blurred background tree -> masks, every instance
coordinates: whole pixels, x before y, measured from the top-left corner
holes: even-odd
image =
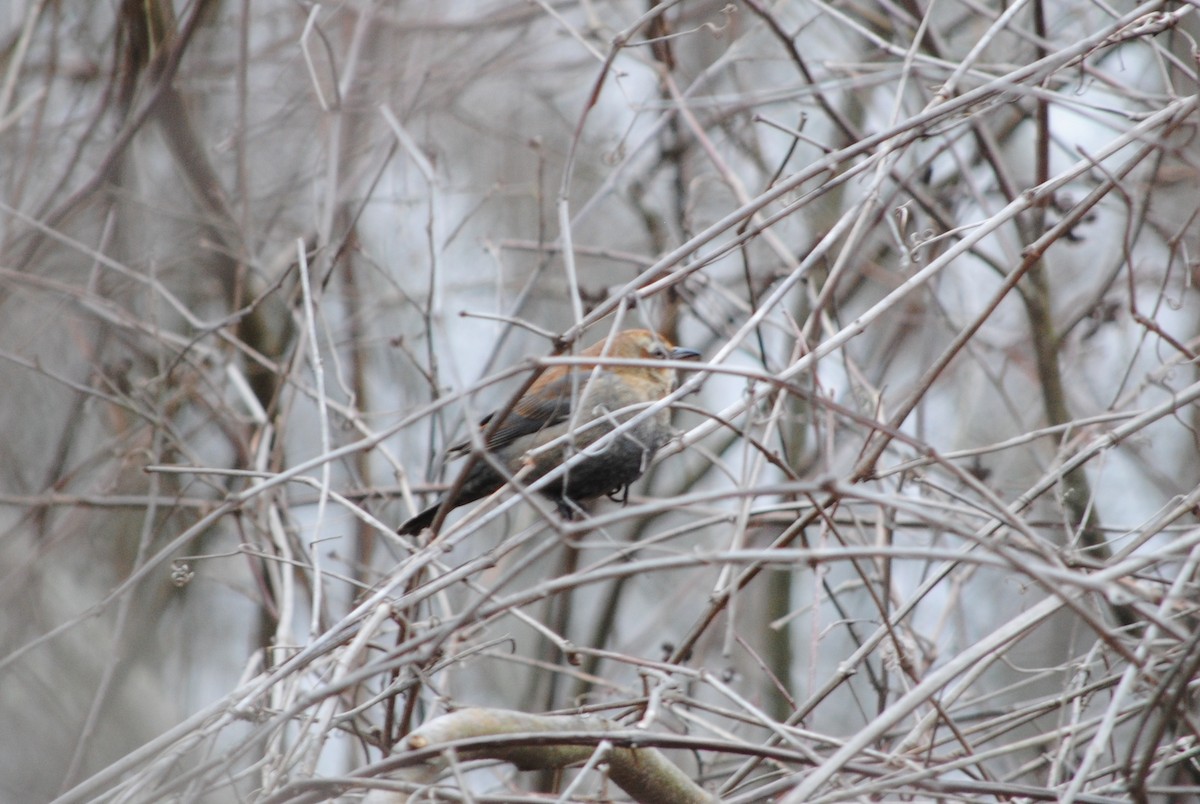
[[[0,786],[7,801],[317,800],[384,789],[511,800],[557,789],[566,800],[604,795],[602,759],[625,790],[612,746],[661,745],[669,762],[724,801],[829,801],[901,796],[1146,801],[1197,796],[1195,704],[1198,507],[1196,12],[1181,4],[854,2],[282,2],[12,2],[0,17],[0,370],[5,391],[0,556]],[[398,539],[393,528],[457,474],[443,450],[519,388],[524,373],[630,326],[652,326],[706,356],[674,398],[680,436],[623,504],[603,502],[588,520],[564,524],[513,494],[456,511],[434,541]],[[588,769],[528,774],[513,768],[558,767],[534,749],[516,759],[489,733],[457,754],[415,751],[457,735],[415,730],[462,706],[510,711],[535,746],[572,744]],[[545,714],[603,715],[606,732],[554,736]]]

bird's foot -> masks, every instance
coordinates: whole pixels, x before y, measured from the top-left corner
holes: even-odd
[[[609,499],[623,506],[628,504],[630,487],[628,483],[623,485],[610,491],[606,495]]]

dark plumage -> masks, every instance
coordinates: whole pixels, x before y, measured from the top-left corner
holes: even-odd
[[[493,493],[526,465],[526,454],[563,436],[572,425],[573,399],[582,394],[573,436],[532,457],[531,468],[521,479],[529,485],[613,430],[615,425],[637,416],[646,406],[667,396],[677,384],[677,374],[673,368],[608,365],[598,368],[584,364],[577,366],[557,366],[547,370],[537,379],[486,442],[486,449],[508,472],[500,472],[483,456],[479,456],[451,505],[456,507]],[[670,410],[664,409],[647,418],[598,451],[573,463],[565,475],[541,490],[568,517],[588,500],[619,492],[642,475],[658,449],[670,438]],[[580,357],[597,357],[603,354],[609,359],[687,359],[700,357],[696,351],[674,347],[666,338],[648,330],[626,330],[585,350]],[[444,504],[444,498],[405,522],[398,529],[399,534],[414,535],[430,525]],[[452,446],[451,452],[467,452],[469,443]],[[479,423],[485,430],[495,415],[491,413]]]

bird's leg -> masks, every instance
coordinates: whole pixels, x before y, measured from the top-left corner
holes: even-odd
[[[556,510],[560,517],[567,521],[572,521],[587,514],[586,510],[573,500],[565,496],[558,499],[556,503]]]

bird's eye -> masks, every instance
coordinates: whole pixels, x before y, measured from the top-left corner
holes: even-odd
[[[660,343],[656,343],[650,348],[650,353],[652,357],[660,359],[667,359],[669,356],[668,350]]]

